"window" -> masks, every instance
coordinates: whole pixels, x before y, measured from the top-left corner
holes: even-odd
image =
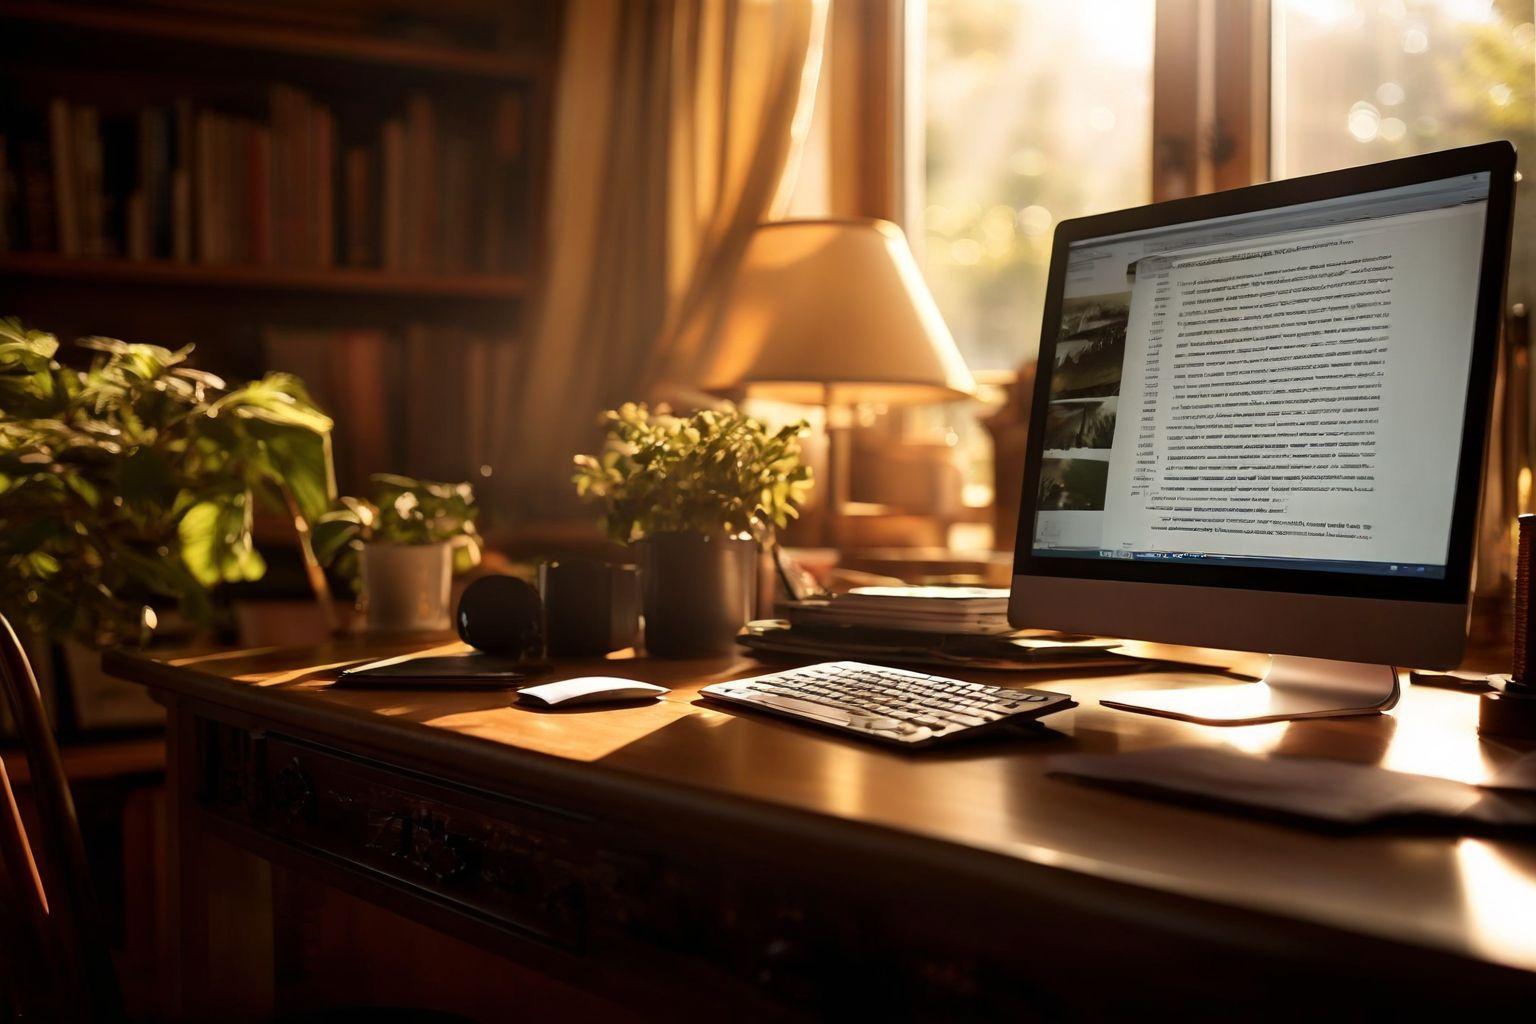
[[[1530,1],[1446,0],[1412,3],[1396,0],[1378,3],[1317,0],[1276,0],[1274,9],[1272,169],[1275,177],[1289,177],[1502,138],[1514,142],[1528,166],[1515,209],[1519,219],[1510,284],[1510,299],[1531,302],[1536,271],[1536,196],[1530,196],[1530,154],[1536,154],[1536,8]]]
[[[1536,4],[1531,0],[1249,0],[905,0],[911,13],[906,26],[906,122],[911,132],[905,170],[907,227],[931,288],[964,356],[983,379],[1025,365],[1037,351],[1052,232],[1059,220],[1184,194],[1339,168],[1500,138],[1513,140],[1527,163],[1517,202],[1510,300],[1536,302]],[[1021,406],[1016,399],[1002,409],[954,405],[940,414],[958,437],[969,483],[967,503],[990,500],[994,468],[1005,496],[1014,488]],[[999,517],[1000,546],[1011,542],[1006,517]]]
[[[1037,351],[1052,237],[1057,222],[1066,218],[1146,203],[1151,197],[1151,103],[1155,0],[1101,0],[1073,5],[1055,0],[928,0],[909,0],[918,16],[908,23],[907,101],[918,105],[919,118],[908,118],[920,140],[907,171],[909,233],[933,293],[963,355],[982,380],[1007,378]],[[1014,453],[1004,456],[1008,468],[994,468],[994,434],[1014,434],[1021,424],[1002,425],[995,413],[1001,392],[988,391],[991,401],[934,411],[962,460],[967,506],[992,504],[994,475],[1011,477],[1002,485],[1011,496]],[[1009,547],[1012,529],[1001,520],[994,542]],[[1012,452],[1017,445],[999,437],[998,452]]]
[[[1102,0],[1074,5],[1053,0],[929,0],[921,56],[924,152],[921,169],[921,225],[909,225],[930,285],[964,356],[976,370],[1013,370],[1037,348],[1052,231],[1062,218],[1146,203],[1149,199],[1154,0]]]

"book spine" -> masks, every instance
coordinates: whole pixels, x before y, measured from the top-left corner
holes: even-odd
[[[312,233],[314,238],[316,266],[329,268],[335,265],[334,205],[335,167],[335,122],[331,111],[324,107],[316,107],[314,120],[315,140],[315,166],[313,174],[314,206],[312,213]]]
[[[151,258],[148,201],[143,190],[135,188],[127,197],[126,216],[127,256],[133,260],[147,260]]]
[[[127,214],[127,253],[130,259],[141,260],[149,258],[149,241],[153,235],[153,211],[150,207],[150,197],[153,193],[155,173],[153,165],[156,149],[153,136],[153,110],[146,108],[139,111],[135,119],[135,136],[136,154],[135,185],[129,196]],[[140,231],[144,238],[138,237]]]
[[[406,155],[405,223],[404,256],[406,269],[420,272],[440,270],[437,249],[439,235],[437,144],[434,109],[429,99],[418,94],[408,98],[406,113],[407,150]]]
[[[469,235],[470,161],[466,151],[467,143],[461,136],[453,135],[444,139],[441,148],[443,157],[440,190],[441,225],[439,251],[441,270],[448,273],[461,273],[471,269]]]
[[[405,233],[404,228],[404,124],[396,118],[385,122],[381,134],[381,180],[382,264],[385,269],[395,271],[404,270]]]
[[[40,137],[23,139],[19,146],[22,227],[21,231],[25,246],[35,252],[58,252],[57,233],[57,216],[54,195],[54,181],[47,142]]]
[[[273,221],[273,249],[277,262],[290,266],[295,263],[296,211],[294,184],[296,173],[294,131],[291,103],[291,91],[282,85],[272,86],[269,98],[269,119],[272,133],[273,165],[270,201]]]
[[[84,255],[98,258],[106,255],[102,154],[99,115],[95,107],[83,106],[75,109],[75,147],[77,204],[81,250]]]
[[[272,132],[266,125],[253,126],[251,160],[247,194],[247,203],[252,241],[252,262],[270,264],[273,260],[273,223],[271,206],[272,190]]]
[[[251,124],[242,118],[228,117],[225,123],[225,158],[227,170],[227,183],[224,195],[224,216],[230,238],[229,249],[229,261],[237,263],[247,263],[250,259],[249,213],[246,201],[249,187],[249,170],[252,159]]]
[[[150,221],[153,253],[158,258],[171,258],[174,254],[174,209],[172,176],[173,172],[174,148],[171,113],[168,107],[158,107],[152,113],[151,143],[155,153],[150,162],[154,174],[148,195],[150,206]]]
[[[49,112],[54,205],[57,218],[55,232],[60,253],[67,256],[78,256],[82,252],[75,173],[74,143],[75,131],[74,120],[69,104],[60,97],[50,101]]]
[[[313,113],[312,106],[303,94],[295,92],[293,97],[295,166],[291,188],[296,199],[294,253],[293,264],[302,266],[312,264],[315,245],[312,237],[314,220],[315,130],[312,123]]]
[[[522,93],[507,91],[498,97],[495,115],[493,165],[495,170],[491,188],[499,198],[498,223],[500,243],[493,255],[495,270],[516,270],[524,267],[528,240],[529,172],[525,141],[526,104]]]
[[[200,110],[196,115],[194,131],[193,198],[195,206],[195,220],[197,242],[196,251],[197,260],[202,263],[218,263],[215,232],[216,212],[213,190],[214,162],[214,114]]]
[[[371,160],[371,153],[366,146],[353,146],[348,148],[345,159],[345,259],[348,266],[363,267],[371,265],[375,259],[371,236],[376,214],[374,207]]]
[[[194,255],[194,152],[195,118],[191,100],[181,99],[176,102],[174,114],[175,119],[170,197],[172,228],[172,258],[179,262],[190,262]]]

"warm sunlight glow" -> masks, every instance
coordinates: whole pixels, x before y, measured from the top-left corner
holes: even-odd
[[[1224,728],[1215,732],[1216,737],[1229,747],[1242,752],[1257,755],[1267,755],[1277,747],[1289,727],[1289,723],[1280,722],[1259,725]]]
[[[266,646],[217,651],[168,660],[167,664],[178,667],[189,667],[203,664],[257,657],[280,650],[278,647]]]
[[[929,0],[922,69],[925,115],[923,260],[925,273],[959,346],[973,369],[1014,369],[1036,347],[1052,229],[1060,219],[1146,202],[1150,192],[1152,31],[1154,3],[1149,0],[1099,0],[1081,5],[1039,0]]]
[[[1395,730],[1380,763],[1383,767],[1393,770],[1476,783],[1487,777],[1489,767],[1483,744],[1477,733],[1477,699],[1472,695],[1417,686],[1413,695],[1417,704],[1434,703],[1434,713],[1397,716]]]
[[[1530,850],[1513,850],[1483,840],[1463,839],[1456,849],[1472,939],[1484,954],[1502,961],[1517,963],[1529,969],[1536,965],[1536,872]]]

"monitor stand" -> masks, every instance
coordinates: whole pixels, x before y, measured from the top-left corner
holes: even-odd
[[[1300,719],[1377,713],[1394,707],[1400,695],[1397,671],[1390,666],[1292,656],[1275,655],[1262,682],[1127,693],[1101,699],[1103,706],[1208,725],[1237,726]]]

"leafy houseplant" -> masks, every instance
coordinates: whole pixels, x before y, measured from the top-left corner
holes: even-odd
[[[374,489],[370,500],[345,496],[315,524],[317,556],[357,583],[360,607],[370,630],[438,630],[448,628],[451,578],[455,571],[468,571],[480,562],[481,544],[474,522],[479,512],[469,483],[439,483],[380,473],[371,478]]]
[[[214,618],[211,590],[219,583],[258,580],[266,569],[252,538],[253,517],[261,506],[281,511],[295,522],[313,582],[323,597],[324,580],[308,543],[308,529],[330,506],[335,492],[330,449],[331,420],[315,408],[298,378],[276,373],[238,387],[186,365],[191,346],[180,350],[92,337],[78,343],[94,355],[83,372],[60,365],[56,338],[6,318],[0,321],[0,610],[38,631],[95,645],[144,639],[154,624],[153,602],[174,602],[189,622],[206,628]]]
[[[800,421],[776,431],[731,407],[675,417],[664,405],[653,411],[643,404],[628,403],[603,415],[607,441],[601,454],[576,456],[574,481],[579,495],[603,505],[608,533],[617,541],[634,544],[639,554],[648,650],[660,654],[701,654],[728,651],[736,633],[750,615],[756,568],[756,541],[764,541],[795,517],[812,484],[810,468],[802,463],[799,439],[807,425]]]

